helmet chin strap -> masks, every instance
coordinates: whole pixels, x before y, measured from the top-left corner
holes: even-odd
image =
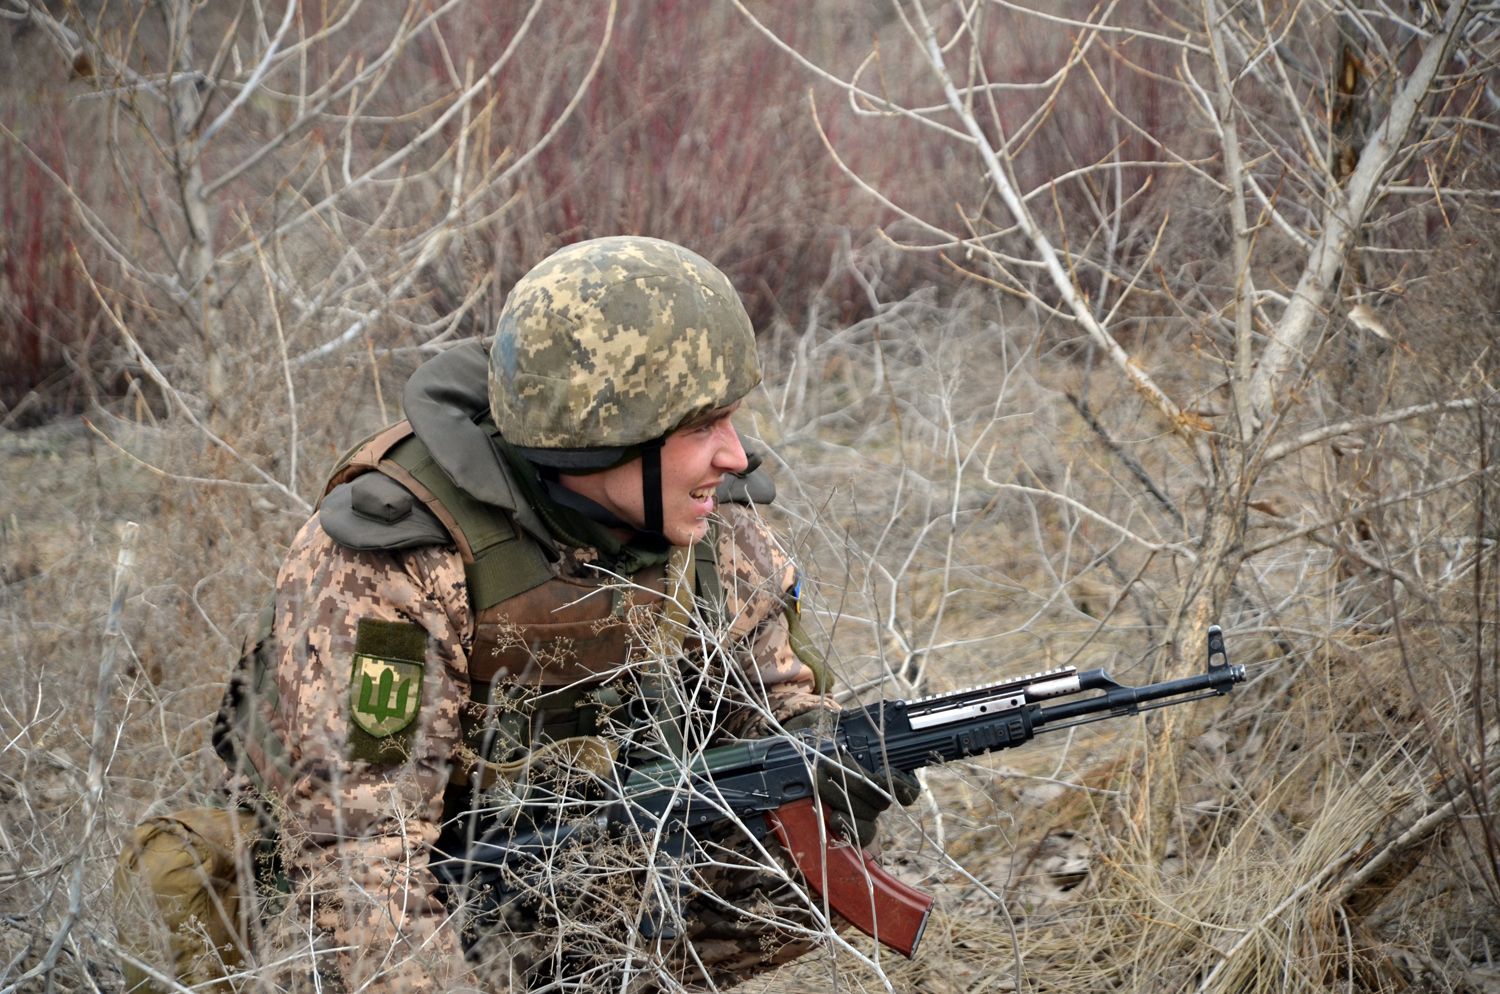
[[[644,518],[644,532],[664,536],[663,495],[661,453],[665,440],[665,435],[642,444],[641,448],[642,470],[642,483]]]

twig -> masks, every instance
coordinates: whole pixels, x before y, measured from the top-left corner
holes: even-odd
[[[260,478],[265,484],[278,491],[302,511],[311,513],[312,507],[293,491],[246,458],[216,434],[196,416],[180,393],[157,367],[131,333],[123,320],[108,303],[101,289],[83,264],[75,248],[73,256],[102,310],[119,332],[149,377],[178,407],[191,424],[196,428],[215,446],[226,452]]]
[[[923,42],[930,67],[940,82],[952,111],[959,119],[983,162],[986,176],[1042,263],[1052,285],[1079,326],[1104,350],[1127,380],[1168,422],[1174,431],[1188,436],[1190,430],[1204,427],[1202,419],[1183,410],[1096,319],[1071,278],[1058,251],[1033,217],[1020,196],[1004,161],[967,105],[949,74],[932,25],[927,19],[925,11],[919,5],[915,12],[922,22]]]
[[[1064,394],[1075,410],[1110,452],[1115,455],[1178,524],[1183,522],[1183,516],[1172,500],[1162,490],[1138,461],[1121,447],[1097,419],[1084,399],[1075,392],[1069,391]]]
[[[1413,419],[1427,414],[1454,412],[1498,405],[1500,400],[1495,399],[1463,398],[1461,399],[1427,403],[1336,422],[1307,431],[1294,438],[1269,447],[1263,458],[1264,464],[1270,464],[1311,445],[1353,432]]]
[[[499,185],[530,163],[556,136],[571,117],[600,70],[610,43],[617,11],[617,0],[610,0],[605,19],[603,33],[589,68],[558,115],[532,146],[491,180],[491,185]],[[401,150],[364,172],[358,180],[363,182],[400,162],[408,150],[440,130],[454,114],[467,104],[469,97],[481,87],[486,86],[510,53],[509,49],[491,66],[489,72],[430,126]],[[454,232],[440,228],[425,240],[416,263],[410,267],[407,278],[387,298],[393,298],[422,273],[422,268],[446,246]],[[296,357],[293,363],[299,366],[330,354],[356,338],[370,322],[363,318],[329,341]],[[329,207],[348,190],[348,186],[303,212],[305,217]]]
[[[121,620],[133,573],[136,540],[140,526],[129,521],[123,528],[111,582],[110,603],[103,631],[103,645],[98,672],[85,792],[83,796],[84,822],[69,882],[67,908],[47,950],[38,964],[23,974],[0,994],[10,994],[23,988],[32,979],[45,974],[47,989],[52,987],[51,975],[73,928],[83,913],[83,880],[90,840],[93,836],[105,790],[106,754],[114,753],[107,745],[118,731],[110,728],[110,700],[119,649],[122,641]]]
[[[1167,551],[1182,556],[1190,562],[1196,562],[1198,555],[1190,548],[1177,542],[1155,542],[1138,535],[1106,516],[1077,500],[1054,491],[1001,482],[990,477],[987,466],[984,476],[985,482],[1001,490],[1033,496],[1044,497],[1068,506],[1078,514],[1100,524],[1124,538],[1154,552]]]
[[[1378,182],[1404,148],[1403,144],[1439,72],[1448,61],[1448,55],[1473,14],[1469,0],[1459,0],[1447,7],[1441,32],[1427,43],[1419,61],[1393,96],[1389,114],[1373,132],[1345,185],[1332,197],[1323,214],[1321,233],[1301,274],[1287,310],[1269,339],[1248,390],[1250,408],[1262,422],[1272,416],[1274,400],[1284,388],[1287,374],[1316,328],[1339,269],[1345,262],[1346,249],[1378,193]]]

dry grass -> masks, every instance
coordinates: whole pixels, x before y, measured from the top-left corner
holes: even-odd
[[[1446,495],[1422,510],[1431,605],[1311,540],[1276,549],[1252,561],[1253,588],[1240,601],[1230,652],[1251,667],[1253,684],[1228,700],[1197,704],[1175,716],[1173,761],[1162,766],[1147,722],[1127,721],[927,775],[935,803],[896,833],[889,856],[939,893],[939,929],[918,962],[889,970],[894,989],[942,992],[1010,989],[1019,959],[1027,988],[1054,990],[1493,990],[1497,981],[1493,788],[1497,711],[1492,654],[1472,597],[1494,583],[1444,559],[1483,488],[1441,487]],[[1149,640],[1173,590],[1173,570],[1044,498],[1006,500],[995,481],[1042,480],[1093,508],[1137,506],[1147,520],[1149,499],[1062,397],[1077,371],[1038,354],[1039,330],[1025,314],[985,320],[983,304],[945,310],[916,299],[892,307],[880,324],[810,336],[773,376],[765,418],[792,475],[804,558],[821,566],[827,619],[853,683],[939,690],[1067,662],[1106,666],[1132,682],[1148,677]],[[1472,423],[1377,438],[1369,458],[1409,484],[1447,479],[1455,464],[1474,466]],[[1265,483],[1285,509],[1329,507],[1328,473],[1311,462]],[[828,966],[809,962],[752,989],[793,991],[821,984]],[[1163,796],[1172,814],[1164,846],[1141,813]],[[1098,399],[1122,438],[1133,430],[1132,403]],[[1179,487],[1142,438],[1126,446]],[[1411,382],[1387,378],[1392,405],[1405,402]],[[1415,524],[1410,517],[1382,520],[1388,538]],[[851,972],[850,989],[880,990],[867,974]],[[776,403],[801,398],[791,418]]]
[[[309,231],[254,243],[273,219],[337,187],[332,129],[298,139],[286,157],[235,184],[220,247],[231,255],[218,339],[200,340],[187,303],[86,261],[118,347],[94,366],[88,416],[0,434],[0,990],[116,990],[108,875],[122,835],[140,816],[198,798],[218,776],[205,740],[224,677],[321,476],[343,446],[394,415],[401,383],[438,335],[484,329],[509,279],[561,239],[632,229],[686,240],[723,262],[758,305],[768,372],[743,421],[775,447],[783,530],[813,582],[815,616],[850,697],[926,693],[1068,663],[1107,667],[1129,683],[1154,679],[1193,573],[1190,556],[1224,493],[1069,323],[879,245],[868,226],[887,217],[838,180],[801,109],[803,78],[766,54],[739,19],[672,6],[668,25],[732,87],[715,91],[678,62],[636,59],[653,27],[636,8],[618,21],[620,44],[564,137],[524,173],[463,203],[487,223],[459,229],[448,250],[413,270],[412,251],[458,176],[471,183],[537,138],[576,83],[599,35],[599,21],[564,15],[546,25],[557,59],[528,54],[499,89],[541,95],[473,110],[466,166],[452,167],[455,129],[413,159],[411,186],[349,193]],[[746,985],[746,990],[987,991],[1500,990],[1496,623],[1494,357],[1487,332],[1500,305],[1496,218],[1482,200],[1381,215],[1386,241],[1367,263],[1392,340],[1361,337],[1330,312],[1291,391],[1307,425],[1466,395],[1486,399],[1475,409],[1363,428],[1305,449],[1254,479],[1234,584],[1214,609],[1251,681],[1228,698],[1041,739],[1028,749],[928,772],[929,797],[887,828],[889,864],[938,895],[938,914],[916,962],[897,962],[860,940]],[[1113,325],[1136,360],[1203,418],[1202,446],[1226,453],[1225,334],[1213,296],[1235,283],[1212,184],[1182,181],[1152,191],[1172,203],[1152,278]],[[916,178],[884,131],[838,115],[829,99],[822,123],[855,172],[903,191],[902,207],[1004,219],[975,192],[975,169],[934,140]],[[480,65],[517,24],[473,13],[437,43],[426,39],[369,107],[372,119],[421,96],[438,107],[471,56]],[[885,43],[884,93],[932,100],[917,77],[901,78],[891,20],[827,18],[793,40],[848,72],[872,35]],[[1044,179],[1115,147],[1097,105],[1052,117],[1033,145],[1062,157],[1024,160],[1023,178]],[[170,266],[147,221],[180,238],[177,214],[132,213],[140,202],[101,194],[142,265]],[[1120,216],[1120,266],[1141,260],[1162,202],[1141,198]],[[228,136],[210,166],[224,168],[292,111],[277,101],[248,108],[255,126]],[[108,629],[115,571],[127,522],[140,525],[118,635]],[[417,124],[380,119],[352,146],[355,159],[409,140]],[[1493,166],[1456,141],[1446,167],[1493,191]],[[1296,276],[1274,231],[1261,241],[1263,286]],[[160,184],[142,147],[114,138],[119,174]],[[1058,234],[1089,231],[1086,190],[1055,203]],[[184,403],[148,377],[121,332],[136,333]],[[325,359],[292,362],[363,321],[355,346]],[[997,119],[1026,118],[1034,93],[993,109]],[[353,244],[368,267],[356,277],[333,263]],[[1133,109],[1171,118],[1149,85]],[[797,12],[755,9],[791,35]],[[29,63],[59,86],[69,67]]]
[[[1288,654],[1268,641],[1266,621],[1248,612],[1225,618],[1235,659],[1252,665],[1253,682],[1226,701],[1192,705],[1176,724],[1178,762],[1145,778],[1146,723],[1128,719],[928,775],[932,800],[895,825],[887,855],[903,873],[939,894],[939,915],[917,962],[880,961],[894,989],[942,992],[1006,989],[1020,960],[1028,990],[1397,989],[1419,980],[1433,989],[1486,990],[1495,909],[1490,854],[1451,817],[1404,849],[1399,835],[1462,784],[1440,745],[1486,763],[1468,729],[1494,730],[1494,683],[1473,689],[1463,578],[1443,594],[1450,616],[1402,616],[1404,629],[1317,625],[1353,596],[1333,557],[1311,546],[1306,564],[1270,563],[1263,581],[1280,596],[1277,630],[1300,633]],[[1142,680],[1151,629],[1145,619],[1171,578],[1148,563],[1127,598],[1108,563],[1123,552],[1059,508],[1002,498],[990,483],[1001,471],[1072,482],[1105,500],[1120,479],[1056,389],[1031,317],[997,314],[980,298],[945,307],[917,297],[892,304],[876,326],[817,328],[774,365],[748,419],[776,444],[787,531],[816,582],[818,615],[838,647],[845,686],[886,693],[943,689],[1074,660]],[[5,437],[7,689],[4,698],[5,947],[12,977],[37,962],[66,914],[65,880],[81,866],[82,909],[52,979],[63,990],[111,987],[107,869],[122,832],[144,811],[179,804],[211,784],[214,764],[202,747],[222,676],[298,517],[240,490],[154,475],[86,431],[60,425]],[[110,574],[125,519],[142,525],[120,666],[108,685],[106,736],[95,744],[90,706],[104,649]],[[212,477],[215,459],[195,450],[192,430],[113,423],[135,452]],[[879,975],[853,961],[815,956],[747,989],[792,991],[822,984],[836,968],[852,990],[881,990]],[[1137,814],[1145,793],[1170,792],[1174,814],[1166,860],[1157,860]],[[329,409],[310,436],[356,435],[379,420],[372,409],[349,422]],[[103,802],[87,835],[85,789],[91,760],[104,764]],[[1399,614],[1376,579],[1360,594]],[[1388,851],[1398,874],[1387,880],[1371,868]],[[1472,807],[1453,811],[1475,828]],[[967,447],[980,453],[959,473]]]

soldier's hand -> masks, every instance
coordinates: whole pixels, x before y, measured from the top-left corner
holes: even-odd
[[[817,769],[817,789],[819,797],[831,814],[833,823],[840,833],[863,848],[868,848],[877,837],[877,818],[895,802],[907,807],[920,795],[921,785],[913,774],[884,767],[874,772],[866,770],[851,756],[843,754],[836,760],[824,756]]]
[[[867,770],[850,754],[842,750],[837,757],[819,756],[816,772],[816,794],[831,815],[833,827],[846,838],[865,849],[877,838],[877,818],[894,803],[907,807],[921,795],[921,785],[913,773],[884,767],[874,771]],[[787,720],[784,727],[789,731],[817,727],[825,714],[820,708]]]

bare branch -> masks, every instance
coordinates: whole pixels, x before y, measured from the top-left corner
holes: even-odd
[[[1347,184],[1330,194],[1331,200],[1321,219],[1322,228],[1285,313],[1271,335],[1249,387],[1249,405],[1258,421],[1265,422],[1295,362],[1304,358],[1308,341],[1332,291],[1334,275],[1344,263],[1347,247],[1379,192],[1378,183],[1398,156],[1434,81],[1473,14],[1469,0],[1457,0],[1445,10],[1441,30],[1427,42],[1416,66],[1401,82],[1385,119],[1372,133]]]
[[[1500,402],[1475,398],[1466,398],[1456,400],[1432,402],[1344,420],[1309,430],[1292,439],[1270,445],[1262,458],[1263,464],[1270,465],[1302,449],[1339,436],[1380,426],[1409,420],[1430,414],[1471,410],[1492,406]]]

